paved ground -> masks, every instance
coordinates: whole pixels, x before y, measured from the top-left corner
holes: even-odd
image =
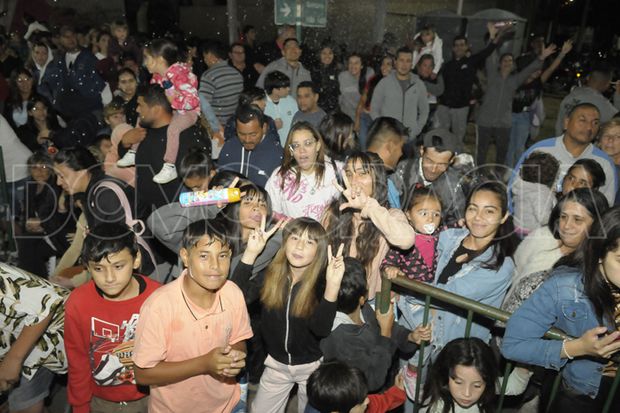
[[[556,136],[555,133],[555,128],[556,116],[562,97],[548,96],[544,96],[544,105],[547,116],[544,121],[540,130],[537,140],[540,140]],[[467,153],[475,154],[475,147],[476,139],[475,126],[472,122],[468,124],[467,133],[465,139],[465,148]],[[495,147],[494,145],[490,147],[487,157],[495,157]]]

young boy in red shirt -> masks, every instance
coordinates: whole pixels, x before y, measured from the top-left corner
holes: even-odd
[[[308,404],[304,413],[385,413],[403,405],[406,399],[402,375],[396,375],[395,384],[383,393],[368,395],[367,382],[363,372],[356,367],[352,367],[340,361],[331,361],[323,364],[309,376],[307,387],[308,397]]]
[[[235,378],[245,365],[246,349],[245,341],[252,336],[248,313],[242,291],[232,282],[227,280],[232,253],[231,241],[226,234],[227,226],[222,219],[196,221],[189,225],[184,233],[180,255],[185,269],[178,279],[162,287],[151,296],[142,307],[136,335],[136,344],[133,356],[137,381],[141,384],[150,385],[149,413],[189,412],[198,411],[202,413],[228,413],[241,410],[240,387]]]
[[[92,276],[92,280],[74,290],[66,303],[65,316],[65,346],[69,364],[68,383],[68,399],[74,413],[103,412],[113,411],[118,412],[147,413],[147,389],[138,387],[134,377],[132,357],[135,332],[141,307],[145,300],[159,287],[159,283],[140,275],[135,275],[134,271],[140,268],[141,258],[135,235],[125,226],[118,224],[100,224],[90,231],[83,242],[82,261]]]

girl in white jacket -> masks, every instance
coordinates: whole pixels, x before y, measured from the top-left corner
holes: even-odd
[[[442,39],[437,34],[431,26],[424,26],[421,31],[414,36],[414,41],[419,38],[420,38],[423,45],[421,48],[415,48],[413,56],[413,65],[416,66],[420,57],[425,54],[429,54],[433,55],[435,66],[432,72],[436,75],[440,70],[444,60],[442,51],[443,43]]]

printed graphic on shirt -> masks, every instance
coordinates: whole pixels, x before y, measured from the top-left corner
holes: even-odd
[[[135,384],[133,365],[131,358],[133,353],[135,332],[139,317],[139,313],[134,313],[128,321],[126,320],[120,325],[93,317],[91,319],[91,329],[90,360],[93,378],[98,386],[114,386],[126,384]]]
[[[302,204],[302,216],[317,218],[322,216],[323,212],[327,207],[331,201],[331,197],[327,197],[319,196],[324,192],[324,188],[319,188],[315,185],[311,185],[306,179],[302,178],[298,185],[295,181],[295,174],[289,173],[285,178],[284,188],[282,194],[288,202],[295,204]],[[281,179],[276,185],[280,186]],[[315,197],[316,193],[320,195]]]

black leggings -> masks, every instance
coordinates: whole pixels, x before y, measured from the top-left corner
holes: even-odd
[[[613,379],[612,377],[603,376],[602,378],[597,396],[593,399],[586,395],[576,393],[573,389],[570,388],[562,381],[549,411],[550,413],[581,412],[601,412],[603,408],[612,385]],[[545,413],[553,385],[554,377],[546,377],[543,384],[539,408],[539,413]],[[609,412],[620,412],[620,387],[616,392]]]

